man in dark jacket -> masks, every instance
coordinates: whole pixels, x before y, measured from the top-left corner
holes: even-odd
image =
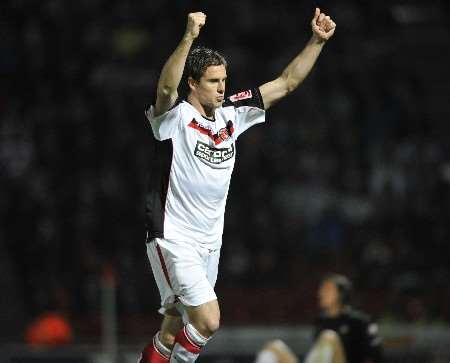
[[[382,363],[382,356],[381,339],[378,333],[378,326],[368,315],[353,308],[350,304],[352,285],[349,279],[343,275],[333,274],[324,278],[321,283],[318,292],[319,305],[321,312],[315,323],[314,344],[305,359],[305,363]]]

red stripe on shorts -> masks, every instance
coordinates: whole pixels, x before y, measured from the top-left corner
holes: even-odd
[[[162,252],[158,244],[156,244],[156,247],[157,251],[161,264],[164,274],[165,277],[167,282],[170,287],[171,289],[172,287],[169,277],[166,265],[163,257]]]

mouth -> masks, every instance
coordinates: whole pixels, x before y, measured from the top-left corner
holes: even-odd
[[[224,100],[224,96],[223,95],[221,96],[217,96],[216,99],[218,102],[223,102]]]

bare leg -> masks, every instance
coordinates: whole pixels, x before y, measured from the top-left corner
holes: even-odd
[[[159,334],[159,338],[162,344],[171,350],[175,343],[175,338],[178,332],[182,329],[183,325],[182,319],[177,310],[174,307],[173,309],[167,310],[164,316],[161,326]]]
[[[258,353],[256,358],[255,363],[298,363],[298,358],[284,342],[278,339],[267,342],[264,346]]]
[[[217,299],[195,307],[185,307],[187,313],[189,317],[189,321],[202,336],[208,338],[214,334],[214,332],[218,330],[220,322],[220,312],[219,305]]]
[[[320,334],[315,343],[309,352],[304,362],[305,363],[346,363],[345,353],[340,339],[337,333],[331,330],[325,330]]]
[[[214,300],[198,306],[194,307],[185,306],[186,311],[189,318],[189,323],[187,324],[180,330],[175,338],[175,344],[173,348],[170,363],[194,363],[201,351],[215,331],[219,328],[220,314],[219,306],[217,300]]]
[[[145,347],[137,363],[168,363],[175,342],[175,338],[178,332],[183,326],[182,318],[181,317],[175,308],[166,311],[161,326],[160,331],[154,336],[152,341]]]

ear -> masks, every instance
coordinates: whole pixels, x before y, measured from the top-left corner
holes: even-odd
[[[191,77],[188,77],[187,81],[188,83],[189,88],[191,91],[195,90],[196,86],[197,88],[198,82],[196,80]]]

